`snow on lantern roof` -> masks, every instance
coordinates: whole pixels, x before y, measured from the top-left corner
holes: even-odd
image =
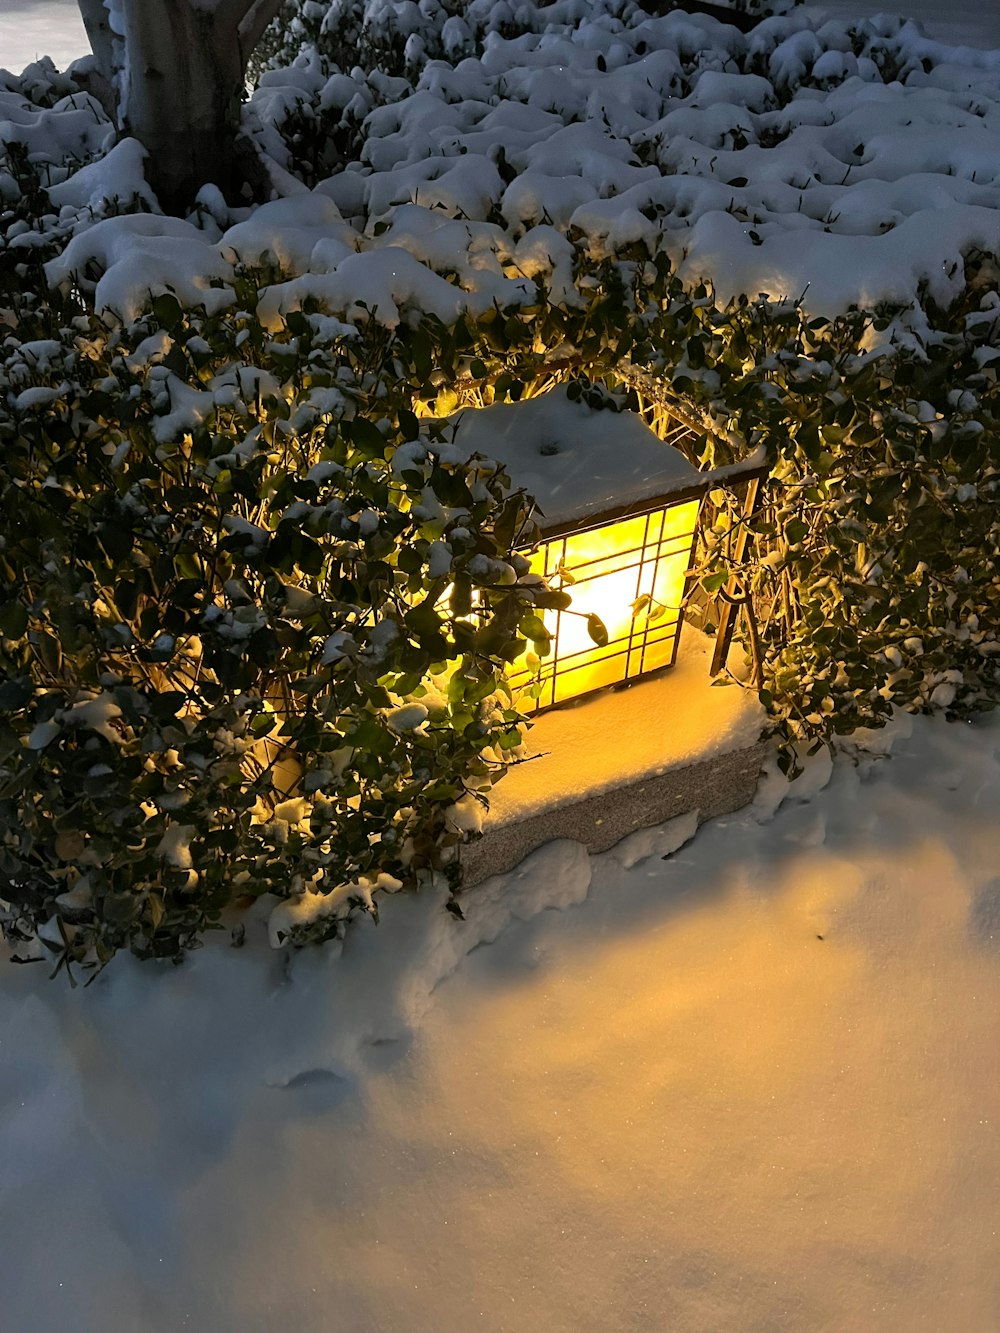
[[[639,511],[652,502],[700,494],[717,474],[700,473],[677,449],[661,440],[635,413],[592,408],[582,400],[571,401],[563,385],[536,397],[517,403],[461,410],[450,419],[455,429],[451,446],[463,460],[479,453],[504,465],[514,488],[523,488],[536,501],[544,534],[587,523],[590,519],[618,517],[626,512]],[[431,446],[443,453],[449,446]]]

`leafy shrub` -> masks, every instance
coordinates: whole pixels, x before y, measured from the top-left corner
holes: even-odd
[[[108,331],[80,304],[8,292],[20,332],[4,344],[8,460],[2,488],[4,586],[0,744],[0,816],[8,934],[16,940],[40,928],[62,962],[103,962],[120,946],[149,957],[189,948],[238,895],[268,895],[314,909],[280,917],[293,938],[323,938],[378,888],[412,885],[433,868],[458,876],[451,849],[475,823],[476,806],[520,745],[520,717],[503,688],[503,665],[525,646],[517,626],[551,595],[524,577],[525,503],[487,463],[470,472],[415,445],[418,411],[523,396],[579,372],[632,392],[632,404],[654,418],[665,402],[707,423],[691,440],[698,463],[728,463],[742,442],[766,447],[775,467],[742,562],[734,564],[731,537],[744,520],[735,497],[717,491],[700,558],[699,578],[712,594],[731,579],[755,609],[763,696],[790,767],[799,745],[883,721],[894,704],[962,714],[995,704],[1000,690],[996,380],[977,352],[1000,332],[997,298],[971,274],[967,298],[918,343],[885,316],[807,322],[796,307],[745,303],[720,312],[705,291],[684,292],[665,264],[580,259],[582,304],[566,310],[539,297],[538,309],[385,330],[372,320],[357,331],[307,307],[270,338],[249,311],[264,275],[244,274],[234,307],[210,317],[163,296],[135,326]]]
[[[142,956],[174,955],[215,922],[236,894],[284,897],[344,885],[352,890],[322,904],[312,934],[329,934],[352,905],[374,910],[369,889],[413,885],[431,869],[457,875],[451,850],[473,824],[489,785],[521,743],[520,718],[504,685],[503,664],[524,648],[518,622],[552,599],[512,546],[530,532],[523,495],[512,494],[496,464],[452,462],[419,442],[416,417],[383,400],[398,369],[345,329],[330,340],[329,320],[290,319],[291,341],[264,346],[260,327],[246,315],[206,317],[165,296],[144,321],[110,333],[84,312],[70,317],[55,340],[12,336],[5,347],[10,440],[0,491],[0,564],[8,594],[0,618],[0,821],[8,932],[15,938],[56,920],[61,960],[101,964],[123,945]],[[195,429],[172,428],[169,409],[185,380],[198,400]],[[336,376],[316,366],[313,344],[338,365]]]
[[[376,910],[372,895],[438,870],[459,877],[453,852],[519,744],[521,719],[504,689],[502,672],[549,593],[523,577],[524,502],[487,463],[472,472],[414,446],[418,417],[530,394],[577,374],[620,392],[654,424],[678,411],[692,421],[691,459],[714,466],[761,446],[773,464],[761,507],[749,519],[723,487],[712,497],[698,567],[703,622],[711,629],[721,593],[747,603],[739,628],[788,768],[805,746],[884,720],[894,705],[968,716],[1000,696],[998,386],[990,352],[1000,336],[995,264],[970,255],[962,299],[941,311],[923,291],[914,309],[853,313],[834,322],[808,320],[795,304],[741,301],[722,311],[705,288],[685,289],[663,255],[632,244],[609,256],[570,230],[572,287],[553,297],[542,266],[510,307],[444,323],[409,312],[396,329],[306,300],[275,332],[257,316],[258,291],[284,274],[243,272],[214,315],[160,296],[138,322],[110,327],[94,317],[88,271],[67,294],[47,291],[41,263],[62,247],[78,219],[50,208],[46,189],[53,165],[15,148],[5,155],[0,240],[0,432],[8,462],[0,487],[0,870],[6,934],[16,942],[41,933],[61,964],[102,964],[120,946],[144,956],[177,956],[242,895],[275,898],[274,936],[323,938],[353,910]]]
[[[742,518],[729,502],[715,527],[707,526],[703,573],[710,589],[731,578],[751,600],[760,639],[765,704],[782,741],[785,768],[796,766],[796,745],[818,746],[834,734],[883,723],[896,706],[912,709],[942,708],[957,717],[995,706],[1000,696],[1000,392],[984,352],[1000,334],[1000,313],[992,261],[970,260],[965,296],[945,313],[923,293],[929,323],[915,332],[911,312],[854,313],[834,322],[807,321],[797,307],[744,302],[725,312],[705,306],[672,374],[674,388],[711,415],[717,428],[764,446],[774,463],[764,503],[750,524],[752,539],[740,567],[731,565],[732,537]]]
[[[576,23],[584,12],[590,20],[605,15],[621,20],[647,7],[628,0],[602,0],[582,6],[578,0],[439,0],[417,6],[410,0],[288,0],[266,33],[251,59],[251,77],[255,82],[266,69],[289,65],[306,49],[317,51],[331,69],[351,70],[354,66],[396,74],[411,73],[432,59],[454,60],[481,52],[492,33],[507,39],[540,31],[554,23]],[[714,0],[715,7],[758,18],[789,12],[804,0]]]

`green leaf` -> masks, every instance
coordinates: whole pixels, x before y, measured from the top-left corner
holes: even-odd
[[[522,635],[536,644],[548,644],[552,636],[542,617],[536,613],[530,612],[520,618],[518,629]]]
[[[567,593],[560,590],[550,589],[536,595],[535,602],[537,606],[544,609],[559,610],[567,610],[572,604],[572,597]]]
[[[28,624],[28,610],[20,601],[12,601],[0,610],[0,634],[9,639],[18,639],[26,632]]]
[[[163,293],[155,298],[152,304],[153,315],[159,324],[169,332],[181,324],[183,316],[179,301],[173,294]]]
[[[688,340],[686,348],[688,362],[693,369],[701,369],[705,364],[705,343],[703,337],[695,335]]]
[[[322,569],[324,555],[322,547],[310,538],[303,536],[297,554],[296,562],[305,573],[314,576],[319,575]]]
[[[148,640],[154,638],[160,626],[160,612],[158,606],[150,605],[145,607],[139,618],[139,638]]]
[[[164,691],[152,698],[151,703],[152,712],[157,719],[164,720],[174,717],[187,700],[187,695],[180,691]]]
[[[0,685],[0,711],[17,711],[30,701],[34,694],[34,687],[32,681],[27,678],[9,680]]]
[[[728,581],[729,576],[726,570],[719,570],[702,578],[701,585],[705,592],[710,595],[718,593]]]
[[[513,637],[502,642],[495,655],[507,662],[514,662],[523,654],[527,645],[525,638]]]
[[[802,519],[794,518],[785,526],[784,533],[786,540],[791,547],[797,545],[809,534],[809,527]]]
[[[53,673],[58,673],[62,662],[62,650],[58,640],[52,635],[46,631],[40,629],[35,637],[35,647],[38,658],[45,669]]]
[[[589,636],[595,644],[602,647],[607,645],[609,641],[609,636],[608,631],[603,621],[597,615],[593,613],[587,616],[587,628]]]
[[[151,891],[147,896],[147,905],[151,924],[154,930],[158,928],[165,916],[165,910],[162,895]]]
[[[119,563],[126,559],[133,549],[134,538],[131,532],[117,524],[107,524],[98,531],[98,538],[107,555],[115,563]]]
[[[311,332],[311,326],[307,317],[302,311],[290,311],[285,316],[285,323],[290,333],[295,337],[308,337]]]
[[[103,900],[102,907],[103,914],[109,923],[116,925],[125,925],[133,920],[139,906],[139,900],[128,893],[108,893]]]
[[[398,550],[396,563],[398,569],[405,573],[411,574],[416,573],[423,568],[424,560],[419,551],[414,546],[404,546]]]
[[[250,638],[247,645],[248,656],[255,665],[263,669],[271,665],[280,655],[280,646],[274,632],[265,626],[253,634]]]
[[[357,417],[350,421],[342,422],[341,431],[364,458],[382,458],[386,444],[385,439],[374,423],[363,417]]]
[[[135,616],[138,604],[139,590],[137,584],[130,580],[122,580],[114,587],[113,596],[116,608],[124,621],[129,621]]]
[[[450,609],[455,616],[464,616],[470,614],[472,609],[472,581],[467,575],[457,575],[452,586],[450,601]]]
[[[475,652],[488,656],[499,655],[504,645],[510,637],[510,630],[501,620],[494,618],[480,628],[476,633],[474,643]]]

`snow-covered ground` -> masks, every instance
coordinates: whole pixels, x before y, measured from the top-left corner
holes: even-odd
[[[1000,1324],[996,1197],[1000,1152],[1000,718],[973,727],[923,717],[902,723],[890,758],[820,760],[769,819],[778,785],[762,790],[759,809],[707,825],[667,861],[654,858],[625,869],[616,851],[591,860],[574,844],[551,844],[520,872],[470,893],[463,925],[430,896],[392,901],[377,929],[363,922],[344,945],[283,959],[256,942],[237,952],[220,939],[177,969],[118,961],[86,992],[47,983],[38,966],[0,970],[0,1076],[4,1149],[0,1162],[0,1287],[10,1333],[341,1331],[345,1333],[583,1333],[740,1330],[828,1333],[993,1332]]]

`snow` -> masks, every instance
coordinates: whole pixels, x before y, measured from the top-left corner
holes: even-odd
[[[58,390],[42,386],[37,386],[24,390],[15,397],[13,405],[15,412],[25,412],[57,400],[60,395]]]
[[[291,898],[276,905],[271,911],[268,921],[268,938],[272,948],[281,950],[289,936],[294,937],[294,932],[324,919],[346,917],[354,905],[359,905],[368,912],[374,912],[373,896],[376,891],[395,892],[402,888],[401,882],[388,874],[380,873],[373,880],[365,877],[339,885],[326,892],[316,892],[306,889]]]
[[[496,826],[544,813],[569,801],[605,795],[623,783],[641,780],[755,745],[763,728],[763,712],[754,694],[732,685],[714,684],[709,673],[713,641],[691,626],[684,626],[674,667],[659,676],[633,684],[623,691],[606,691],[537,717],[527,735],[523,761],[491,793],[489,826]]]
[[[151,292],[174,290],[182,300],[225,302],[234,261],[276,263],[284,276],[261,293],[258,313],[271,329],[312,302],[334,319],[413,323],[424,311],[450,322],[465,311],[478,317],[493,307],[531,309],[540,280],[560,302],[580,302],[573,276],[580,251],[596,259],[636,245],[667,253],[686,282],[711,282],[722,304],[740,294],[803,299],[808,314],[833,316],[855,305],[910,304],[922,286],[942,305],[958,294],[966,254],[1000,249],[1000,50],[948,46],[891,16],[867,19],[829,17],[821,7],[806,6],[767,20],[745,36],[702,15],[601,17],[508,40],[493,31],[481,58],[426,62],[409,97],[405,82],[358,70],[326,78],[314,58],[268,74],[248,105],[246,126],[269,156],[276,199],[258,210],[227,211],[219,198],[205,196],[182,245],[174,220],[146,214],[137,230],[121,227],[111,248],[101,218],[107,200],[148,199],[138,146],[127,139],[110,151],[110,126],[93,99],[80,95],[43,110],[0,88],[2,129],[49,163],[61,226],[73,239],[47,271],[55,282],[99,268],[96,303],[109,317],[132,318]],[[329,108],[351,105],[366,122],[363,159],[310,190],[293,177],[274,119],[310,96]],[[855,56],[851,22],[867,52]],[[893,65],[884,82],[874,58]]]
[[[194,831],[192,826],[174,823],[169,825],[162,838],[158,850],[159,854],[172,865],[181,869],[190,870],[194,867],[189,839]]]
[[[93,731],[115,744],[120,743],[121,737],[112,724],[122,716],[120,708],[111,694],[103,693],[98,695],[81,697],[60,714],[65,726],[86,728]]]
[[[996,1182],[1000,1168],[1000,717],[968,725],[922,716],[812,755],[794,786],[770,765],[751,808],[695,828],[696,814],[639,832],[594,858],[575,842],[555,842],[460,899],[464,920],[444,910],[446,886],[387,900],[378,929],[362,916],[339,945],[278,954],[268,944],[389,884],[358,882],[250,912],[242,952],[215,934],[179,968],[118,957],[87,991],[47,983],[44,964],[0,968],[0,1099],[5,1133],[0,1206],[12,1225],[0,1250],[5,1326],[101,1333],[186,1327],[228,1333],[329,1327],[333,1310],[351,1333],[467,1329],[602,1333],[953,1328],[985,1333],[998,1325]],[[864,19],[871,44],[893,44],[906,74],[886,85],[846,38],[864,0],[826,0],[764,25],[747,39],[697,16],[580,24],[578,33],[490,39],[484,59],[426,65],[417,97],[374,109],[366,161],[307,192],[275,161],[274,182],[293,196],[238,216],[207,195],[201,225],[151,214],[104,218],[104,200],[143,194],[139,150],[127,139],[110,152],[109,127],[90,98],[34,109],[0,78],[0,131],[51,165],[51,193],[69,244],[48,269],[51,281],[87,283],[107,317],[132,318],[152,293],[219,308],[230,300],[234,261],[264,257],[288,273],[260,295],[269,323],[316,300],[315,330],[335,339],[369,317],[387,324],[532,301],[536,275],[573,301],[569,229],[594,256],[639,241],[666,248],[689,281],[710,277],[720,294],[806,295],[810,313],[914,297],[922,280],[939,301],[955,293],[968,247],[1000,251],[1000,31],[978,0],[905,0],[929,31]],[[650,699],[653,683],[634,688],[633,734],[596,725],[581,708],[553,715],[576,749],[610,765],[634,764],[637,744],[701,723]],[[0,64],[19,65],[52,40],[72,6],[8,0],[0,20]],[[166,375],[160,437],[189,428],[220,394],[244,392],[243,372],[198,394]],[[34,729],[28,745],[40,750],[69,725],[115,735],[112,705],[101,695]],[[269,79],[248,114],[277,155],[265,119],[316,82],[306,68]],[[321,89],[328,106],[374,107],[374,83],[340,74]],[[164,861],[195,875],[187,825],[172,824],[160,844]],[[751,707],[692,740],[757,733]],[[468,795],[451,812],[456,827],[476,827],[483,807]],[[332,635],[323,662],[357,650],[348,636]],[[958,682],[943,672],[931,698],[945,707]],[[154,378],[165,347],[157,341],[140,352]],[[738,74],[732,61],[753,42],[755,72]],[[401,731],[424,720],[410,704],[394,715]],[[51,391],[28,387],[13,402],[22,411]],[[398,629],[387,620],[371,634],[371,653]],[[723,713],[746,696],[714,689]],[[696,54],[701,67],[688,88],[679,73]],[[448,39],[460,55],[467,35],[456,20]],[[219,631],[245,638],[254,627],[233,621]]]
[[[46,276],[52,285],[84,283],[83,270],[94,261],[105,271],[92,287],[98,313],[109,313],[124,321],[134,320],[152,297],[170,292],[186,305],[202,305],[212,314],[232,303],[232,289],[210,287],[211,279],[232,278],[232,268],[196,227],[182,219],[143,214],[106,218],[77,234],[59,257],[46,265]]]
[[[618,505],[630,505],[698,487],[704,479],[679,451],[663,443],[636,414],[594,409],[582,400],[569,400],[566,387],[559,387],[528,401],[464,410],[450,419],[454,432],[445,431],[446,444],[430,448],[464,460],[478,453],[503,464],[514,488],[523,488],[537,503],[543,530],[606,511],[610,494]]]
[[[320,258],[332,267],[357,248],[358,238],[352,229],[342,222],[340,211],[332,201],[320,194],[306,193],[301,196],[273,201],[256,209],[250,217],[226,230],[219,247],[224,255],[248,264],[271,264],[292,272],[308,268],[318,246],[324,246]]]
[[[575,228],[592,255],[610,254],[637,243],[667,251],[685,280],[712,282],[723,304],[740,294],[804,298],[808,313],[834,315],[855,304],[910,303],[922,282],[941,304],[956,296],[962,281],[962,257],[973,249],[996,250],[1000,191],[996,52],[953,51],[888,18],[866,28],[873,51],[884,40],[899,52],[900,80],[883,83],[871,58],[855,58],[846,27],[805,9],[766,22],[746,38],[697,15],[638,20],[612,48],[585,24],[563,36],[492,37],[481,60],[466,59],[454,72],[434,62],[425,67],[414,96],[371,110],[360,168],[316,187],[355,211],[363,250],[387,245],[459,280],[444,308],[483,309],[482,299],[517,302],[516,274],[546,279],[561,299],[573,302],[572,257],[562,232]],[[401,319],[399,295],[413,299],[413,270],[372,269],[363,254],[265,294],[269,319],[302,304],[307,295],[354,320],[343,277],[389,325]],[[429,281],[417,298],[441,313],[443,297]],[[736,56],[765,68],[768,74],[732,72]],[[681,58],[701,64],[685,93]],[[434,227],[450,227],[445,244],[427,245]],[[513,180],[497,171],[500,150]],[[462,219],[461,235],[447,217]]]
[[[808,788],[779,780],[761,807],[692,830],[668,825],[593,859],[574,843],[551,844],[520,869],[463,897],[464,923],[443,910],[444,891],[392,897],[377,929],[362,919],[340,947],[272,955],[260,921],[237,952],[217,937],[179,968],[119,960],[86,992],[46,983],[43,964],[0,970],[0,1072],[7,1148],[0,1174],[3,1213],[18,1219],[0,1254],[7,1326],[103,1332],[191,1327],[226,1332],[325,1327],[333,1309],[351,1330],[485,1329],[702,1333],[711,1328],[824,1329],[992,1328],[995,1323],[995,1183],[1000,1166],[997,1013],[1000,1008],[1000,725],[995,717],[974,727],[921,717],[872,739],[854,738]]]
[[[698,811],[694,810],[672,819],[661,825],[637,830],[619,841],[613,849],[613,860],[628,870],[654,857],[665,859],[692,839],[697,831],[699,819]]]
[[[156,201],[143,176],[143,165],[146,154],[140,143],[131,137],[119,142],[103,156],[83,167],[62,183],[52,187],[49,193],[52,203],[58,207],[66,205],[81,209],[88,207],[98,210],[107,202],[115,200],[127,203],[135,196],[153,208]]]
[[[959,46],[1000,49],[1000,10],[983,0],[951,0],[945,5],[939,0],[892,0],[881,5],[870,0],[804,0],[808,7],[835,19],[852,19],[865,18],[880,11],[902,14],[919,22],[935,40]]]
[[[447,824],[451,829],[469,834],[476,834],[482,831],[486,814],[486,806],[483,801],[477,800],[473,793],[468,793],[458,801],[452,804],[446,811],[444,816]]]
[[[310,274],[267,288],[261,293],[258,314],[266,328],[281,328],[282,316],[299,309],[309,300],[315,300],[336,312],[343,312],[349,321],[360,322],[370,317],[388,328],[397,328],[407,311],[414,324],[426,312],[450,324],[473,305],[481,312],[488,307],[489,301],[469,302],[463,292],[416,260],[404,249],[394,246],[361,254],[352,254],[340,261],[333,273],[320,276]]]
[[[398,734],[418,730],[427,719],[429,715],[428,709],[422,703],[411,703],[387,710],[385,715],[388,726]]]

